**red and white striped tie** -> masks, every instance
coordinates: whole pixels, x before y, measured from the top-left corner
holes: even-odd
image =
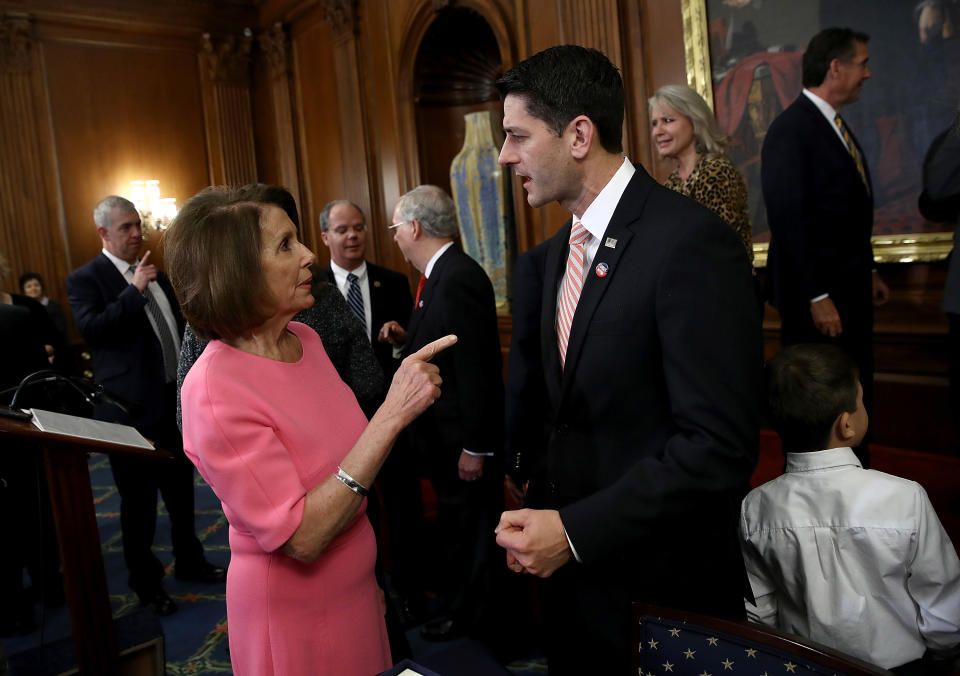
[[[562,368],[564,366],[572,322],[582,290],[584,281],[584,257],[585,243],[590,239],[590,234],[580,222],[575,222],[571,230],[569,252],[565,275],[561,291],[556,323],[559,354]]]

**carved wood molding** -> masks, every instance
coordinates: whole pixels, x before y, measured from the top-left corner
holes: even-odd
[[[359,31],[358,12],[359,0],[319,0],[319,7],[322,15],[329,23],[336,39],[340,41],[349,39],[357,35]]]
[[[276,22],[270,29],[260,34],[259,39],[260,46],[268,65],[270,74],[274,79],[285,78],[289,71],[289,42],[283,26],[281,22]]]
[[[34,52],[37,43],[35,38],[30,20],[26,18],[6,16],[0,22],[0,70],[12,73],[25,73],[30,71]]]
[[[210,79],[215,82],[245,85],[249,83],[253,31],[246,27],[240,37],[228,36],[218,40],[212,37],[210,33],[203,33],[203,50]]]

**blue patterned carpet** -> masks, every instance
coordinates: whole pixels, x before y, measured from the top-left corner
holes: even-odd
[[[163,583],[179,607],[176,613],[161,620],[164,629],[167,674],[174,676],[197,676],[232,673],[227,647],[225,585],[208,585],[178,581],[169,573]],[[88,462],[110,598],[115,618],[138,607],[137,597],[126,585],[127,574],[122,555],[119,513],[119,497],[106,456],[94,454]],[[208,561],[225,566],[229,560],[227,524],[216,496],[197,474],[195,479],[196,525],[198,536],[203,543]],[[3,638],[2,645],[8,658],[24,651],[42,646],[47,647],[70,635],[70,623],[66,606],[46,610],[38,603],[34,608],[38,629],[30,635]],[[442,673],[446,676],[477,672],[468,666],[480,646],[466,639],[448,643],[432,644],[420,640],[416,627],[407,633],[415,659],[445,665]],[[169,521],[161,499],[154,548],[155,553],[171,572],[173,560],[170,541]],[[520,660],[507,666],[515,676],[529,676],[547,673],[543,660]]]
[[[167,673],[174,676],[187,675],[232,673],[227,652],[226,613],[224,585],[209,585],[178,581],[170,574],[164,579],[164,585],[179,607],[178,612],[161,620],[164,629],[167,666]],[[137,597],[126,585],[127,576],[122,553],[119,514],[119,497],[106,456],[94,454],[89,461],[92,487],[112,608],[115,616],[120,616],[139,606]],[[204,545],[207,559],[223,566],[229,561],[229,548],[227,542],[227,523],[217,499],[208,486],[197,476],[195,482],[197,534]],[[46,646],[70,635],[70,624],[66,606],[44,611],[38,604],[35,608],[38,630],[26,636],[5,638],[2,645],[8,657],[38,646]],[[169,523],[161,500],[154,551],[169,568],[173,561],[171,549]]]

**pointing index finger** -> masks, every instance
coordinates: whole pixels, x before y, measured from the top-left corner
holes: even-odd
[[[147,250],[142,257],[140,261],[139,265],[145,265],[151,254],[151,250]]]
[[[411,356],[412,358],[428,362],[438,353],[451,346],[456,343],[458,339],[456,335],[449,334],[426,345]]]

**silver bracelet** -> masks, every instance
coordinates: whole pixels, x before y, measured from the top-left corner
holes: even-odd
[[[366,497],[370,491],[348,474],[338,465],[338,472],[332,475],[334,477],[340,481],[352,491],[361,497]]]

